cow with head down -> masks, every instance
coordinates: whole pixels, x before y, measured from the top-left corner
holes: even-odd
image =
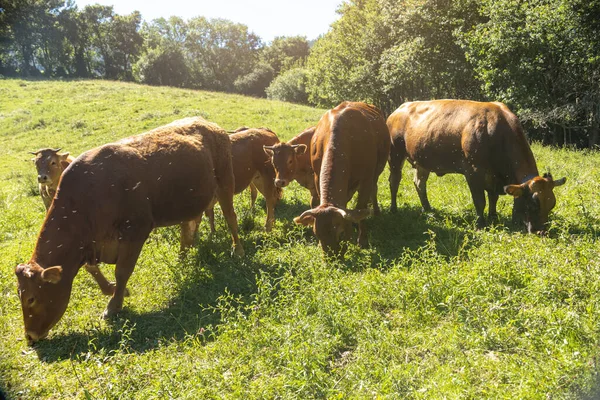
[[[497,218],[496,205],[500,194],[507,193],[515,197],[512,217],[514,222],[524,221],[528,231],[541,233],[545,231],[549,213],[556,204],[553,188],[565,184],[566,178],[555,180],[549,173],[539,177],[537,165],[518,118],[501,102],[480,102],[461,100],[435,100],[410,102],[403,104],[388,118],[387,123],[392,139],[392,148],[390,154],[390,186],[393,212],[397,210],[396,199],[404,161],[408,159],[416,171],[414,183],[424,210],[429,211],[431,207],[427,197],[426,182],[431,171],[441,176],[450,172],[465,175],[477,213],[477,228],[486,226],[484,215],[486,191],[489,199],[489,219]]]
[[[18,265],[15,270],[27,338],[30,343],[44,338],[66,311],[74,278],[83,264],[96,265],[101,262],[115,264],[116,286],[103,316],[108,318],[122,309],[126,286],[145,241],[154,228],[179,224],[181,228],[181,245],[183,249],[192,244],[197,222],[216,196],[230,228],[236,254],[241,256],[244,252],[237,233],[237,221],[233,206],[234,179],[231,158],[231,143],[225,131],[201,118],[187,118],[156,129],[87,151],[81,155],[64,171],[55,196],[41,228],[31,259],[27,263]]]
[[[369,104],[357,102],[344,102],[323,115],[316,127],[310,146],[311,163],[320,202],[318,206],[306,211],[294,219],[295,223],[311,226],[323,249],[327,255],[342,255],[343,251],[340,244],[342,240],[347,240],[352,232],[352,223],[358,223],[358,245],[366,248],[368,241],[365,220],[372,213],[367,204],[372,203],[375,213],[379,213],[377,198],[377,181],[386,164],[390,149],[390,137],[382,112]],[[356,210],[347,209],[347,204],[357,191]]]
[[[275,185],[280,188],[287,187],[294,179],[302,186],[310,190],[311,196],[311,207],[317,207],[319,202],[310,157],[310,143],[314,134],[316,127],[310,127],[287,142],[282,142],[269,146],[264,146],[264,151],[270,158],[276,174],[275,179]]]
[[[60,178],[63,172],[70,164],[75,159],[67,153],[59,153],[60,148],[55,149],[45,148],[32,153],[35,157],[31,159],[35,164],[37,171],[37,176],[39,191],[45,206],[46,210],[48,210],[56,192]]]

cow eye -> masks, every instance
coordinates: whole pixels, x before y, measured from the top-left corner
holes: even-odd
[[[35,300],[35,298],[33,297],[31,297],[27,299],[27,305],[31,306],[32,305],[34,304]]]
[[[49,164],[53,166],[57,164],[55,163],[57,162],[53,161]]]

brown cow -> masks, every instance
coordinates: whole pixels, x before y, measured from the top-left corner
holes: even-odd
[[[59,180],[63,172],[70,164],[75,159],[67,153],[58,153],[61,149],[55,149],[48,148],[42,149],[31,153],[36,156],[31,160],[35,163],[38,175],[37,175],[39,191],[45,206],[46,210],[48,210],[56,192]]]
[[[275,182],[276,186],[282,188],[287,186],[292,180],[296,180],[300,185],[310,190],[311,194],[311,207],[317,207],[319,202],[317,191],[315,185],[314,173],[311,164],[309,146],[316,128],[315,126],[307,129],[287,142],[278,143],[272,146],[264,146],[264,150],[269,156],[276,173]]]
[[[359,226],[358,244],[362,247],[368,246],[367,232],[364,219],[371,214],[367,204],[372,201],[375,213],[379,212],[377,200],[377,181],[386,164],[390,149],[390,137],[382,113],[376,108],[365,103],[351,102],[344,102],[323,115],[316,128],[310,146],[311,163],[320,200],[319,206],[305,212],[293,220],[298,224],[313,225],[313,230],[325,252],[329,255],[340,254],[340,241],[351,233],[351,222],[357,222]],[[358,196],[355,210],[346,209],[347,204],[358,189]]]
[[[15,268],[22,307],[26,335],[30,343],[43,338],[60,319],[68,304],[74,277],[83,264],[95,265],[100,262],[115,264],[116,288],[102,316],[107,317],[121,311],[126,285],[145,241],[153,228],[181,224],[181,246],[185,247],[191,245],[196,222],[216,195],[231,230],[236,254],[243,255],[243,249],[237,234],[237,221],[233,206],[234,179],[231,161],[231,143],[225,131],[201,118],[186,118],[156,129],[87,151],[81,155],[64,171],[55,197],[42,226],[31,260]]]
[[[427,211],[431,209],[427,196],[426,182],[431,171],[440,176],[449,173],[460,173],[466,177],[477,213],[477,228],[485,227],[484,210],[486,201],[484,190],[489,194],[489,219],[497,218],[496,206],[499,195],[506,192],[514,196],[513,221],[524,220],[529,232],[542,231],[547,221],[549,212],[555,205],[554,187],[565,183],[566,177],[555,181],[549,173],[540,178],[535,160],[517,117],[504,104],[497,102],[488,103],[460,100],[437,100],[404,103],[388,118],[387,123],[393,141],[390,156],[390,186],[393,212],[397,210],[396,199],[403,164],[406,157],[416,170],[415,184],[423,209]]]
[[[265,228],[267,232],[271,231],[275,219],[274,210],[276,204],[282,195],[282,190],[274,185],[275,172],[268,157],[263,150],[263,146],[270,146],[280,142],[277,135],[267,128],[261,128],[253,129],[242,126],[229,136],[232,144],[232,161],[235,180],[235,195],[250,187],[251,195],[251,205],[253,209],[257,194],[257,189],[265,197],[267,213]],[[214,232],[214,211],[211,207],[206,213],[210,222],[211,232]]]
[[[55,195],[61,175],[74,159],[68,152],[59,154],[60,148],[55,149],[48,148],[29,153],[36,156],[31,160],[35,163],[38,175],[39,191],[47,211]],[[87,265],[86,263],[85,268],[93,277],[100,287],[103,294],[110,296],[114,293],[115,285],[107,280],[97,265]],[[126,296],[130,293],[126,290]]]

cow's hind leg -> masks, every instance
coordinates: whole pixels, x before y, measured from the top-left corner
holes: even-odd
[[[257,198],[257,188],[254,183],[250,183],[249,188],[250,188],[251,202],[251,210],[254,210],[255,203]]]
[[[210,230],[210,234],[214,234],[216,230],[215,227],[214,207],[215,206],[208,208],[205,212],[205,214],[207,217],[209,221]],[[199,225],[200,222],[201,221],[197,221]]]
[[[116,282],[114,293],[102,315],[105,319],[115,315],[122,310],[124,296],[127,283],[132,273],[144,243],[148,235],[146,234],[143,240],[131,241],[120,244],[119,251],[115,272]]]
[[[431,211],[431,207],[428,199],[427,192],[427,182],[430,172],[429,171],[417,166],[416,169],[416,173],[415,177],[414,182],[415,187],[419,196],[423,211],[427,212]]]
[[[471,176],[467,176],[467,180],[471,193],[475,208],[476,209],[477,219],[476,225],[477,229],[483,229],[486,225],[484,215],[484,211],[486,202],[485,198],[484,183],[482,179],[476,174]]]
[[[244,256],[244,250],[238,235],[238,230],[237,217],[233,205],[233,189],[229,190],[221,188],[217,188],[217,197],[232,236],[234,253],[238,256]]]
[[[90,265],[86,264],[85,267],[86,271],[91,274],[94,279],[98,284],[103,294],[107,296],[113,296],[115,289],[115,283],[110,283],[102,273],[100,269],[97,265]],[[126,288],[125,291],[124,296],[129,296],[129,292]]]
[[[266,202],[266,209],[267,217],[265,225],[265,231],[270,232],[274,223],[275,219],[275,214],[274,209],[277,202],[279,193],[278,194],[277,189],[274,184],[274,179],[268,177],[261,174],[258,180],[257,178],[254,182],[256,184],[255,191],[257,188],[265,198]]]
[[[390,152],[388,163],[389,163],[390,171],[389,181],[391,197],[391,206],[390,208],[391,212],[397,212],[397,195],[402,175],[403,166],[406,159],[406,153],[404,147],[404,142],[401,141],[397,143],[393,143]]]
[[[180,239],[180,251],[183,252],[193,245],[194,241],[194,237],[199,223],[200,221],[193,220],[189,221],[183,222],[180,225],[181,230]]]
[[[490,222],[493,221],[497,221],[498,217],[497,210],[497,203],[499,198],[499,194],[495,191],[491,190],[487,192],[488,194],[489,203],[488,214],[488,219]]]

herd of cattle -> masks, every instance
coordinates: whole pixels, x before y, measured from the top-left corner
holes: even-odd
[[[233,196],[250,186],[253,205],[258,189],[266,199],[267,217],[265,227],[268,232],[274,224],[274,208],[284,189],[293,179],[311,192],[311,208],[294,219],[295,223],[311,226],[323,250],[330,255],[342,255],[341,242],[350,238],[354,223],[358,225],[358,245],[368,246],[365,219],[373,212],[378,215],[377,179],[389,161],[392,213],[398,209],[396,199],[403,163],[407,158],[416,170],[415,186],[424,210],[431,209],[427,196],[426,182],[430,172],[438,174],[459,173],[466,177],[477,213],[477,227],[484,227],[485,191],[489,199],[489,218],[496,218],[496,203],[500,194],[507,193],[514,196],[513,221],[523,221],[529,232],[542,232],[555,202],[553,187],[565,184],[565,178],[555,180],[548,174],[540,176],[532,153],[518,119],[504,104],[454,100],[406,102],[386,120],[380,110],[365,103],[345,102],[326,112],[317,124],[287,142],[281,142],[271,130],[242,128],[230,135],[218,126],[201,118],[188,118],[87,151],[75,159],[57,149],[45,149],[34,153],[40,190],[47,212],[30,261],[15,267],[26,335],[29,343],[43,339],[64,314],[68,304],[74,278],[82,265],[95,278],[104,294],[111,296],[103,317],[109,317],[119,312],[128,293],[126,287],[144,243],[154,228],[179,224],[181,229],[181,250],[191,246],[203,214],[208,216],[214,231],[213,206],[218,201],[229,228],[236,256],[244,256],[244,249],[239,238]],[[115,264],[116,283],[109,283],[98,267],[99,263]],[[356,209],[348,209],[347,204],[357,191]]]

